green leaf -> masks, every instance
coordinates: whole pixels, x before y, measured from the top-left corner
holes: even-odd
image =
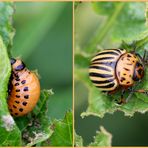
[[[90,143],[89,146],[111,146],[112,135],[108,132],[101,126],[100,129],[101,130],[96,132],[96,136],[94,138],[94,142]]]
[[[2,36],[4,43],[7,48],[10,48],[12,46],[14,34],[15,34],[15,31],[12,25],[12,19],[14,11],[14,4],[11,2],[0,2],[0,35]]]
[[[83,147],[83,138],[80,136],[76,134],[76,131],[75,134],[75,139],[74,137],[75,142],[74,140],[75,147]]]
[[[73,137],[72,122],[72,112],[70,111],[68,112],[67,112],[63,120],[55,120],[53,121],[54,131],[51,137],[50,138],[50,146],[72,146],[73,142]]]
[[[0,134],[1,132],[0,145],[3,146],[17,146],[21,145],[21,134],[13,119],[9,113],[7,105],[7,96],[8,84],[11,71],[10,61],[9,60],[6,48],[1,37],[0,38],[0,62],[0,82]]]
[[[92,142],[88,145],[89,147],[96,146],[111,146],[112,136],[111,134],[104,129],[105,128],[101,126],[100,129],[101,130],[96,132],[96,136],[94,136],[94,141]],[[75,146],[78,147],[83,147],[83,138],[75,133]]]
[[[127,2],[129,3],[121,2],[92,2],[94,3],[90,3],[84,4],[77,10],[75,20],[77,20],[76,25],[76,31],[75,44],[77,41],[79,45],[75,45],[78,47],[82,50],[87,53],[93,53],[97,50],[95,49],[106,48],[112,48],[119,47],[123,39],[126,42],[131,42],[134,40],[140,40],[148,36],[148,29],[146,23],[145,13],[146,9],[146,3],[144,2]],[[89,9],[89,16],[87,13],[87,16],[83,15],[82,14],[83,18],[87,17],[88,22],[81,18],[81,12],[85,11]],[[94,25],[91,25],[90,27],[90,23]],[[88,29],[87,27],[86,23],[87,25],[88,23]],[[78,13],[79,15],[78,17],[77,15]],[[84,29],[82,27],[83,25]],[[107,9],[108,11],[105,10]]]
[[[22,136],[24,144],[24,145],[31,146],[35,145],[42,142],[46,140],[50,137],[52,133],[52,129],[50,127],[50,120],[48,116],[47,115],[47,106],[49,99],[49,95],[50,97],[53,93],[52,90],[43,90],[42,89],[41,94],[39,101],[34,109],[29,115],[18,118],[16,118],[16,121],[18,126],[22,132]]]

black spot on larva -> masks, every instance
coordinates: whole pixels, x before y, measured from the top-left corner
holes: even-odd
[[[25,67],[24,63],[23,63],[19,65],[15,68],[16,71],[20,71],[24,69]]]
[[[17,108],[14,104],[13,107],[13,108]]]
[[[24,91],[28,91],[28,87],[24,87],[23,91],[24,89]]]
[[[18,114],[19,113],[15,113],[16,117]]]
[[[18,74],[14,74],[15,77],[18,78],[19,78]]]
[[[26,82],[26,80],[21,81],[22,84],[25,84]]]
[[[15,101],[15,103],[19,104],[20,102],[19,101]]]
[[[24,98],[27,99],[29,98],[29,95],[25,95]]]
[[[20,98],[20,95],[16,95],[16,98]]]
[[[20,79],[18,78],[14,79],[17,81],[20,81]]]
[[[16,59],[12,58],[10,60],[12,66],[16,61]]]
[[[128,54],[127,57],[131,57],[132,56]]]
[[[27,102],[25,102],[21,103],[25,106],[27,105]]]
[[[14,110],[10,109],[9,108],[10,112],[14,112],[12,111]]]
[[[23,108],[20,108],[19,111],[22,112],[23,110]]]
[[[15,83],[15,86],[18,86],[19,84],[20,83]]]
[[[16,92],[20,92],[20,89],[16,89]]]

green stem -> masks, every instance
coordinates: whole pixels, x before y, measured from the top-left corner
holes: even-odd
[[[120,13],[124,5],[123,1],[122,3],[121,1],[117,6],[115,11],[114,12],[111,17],[110,16],[101,30],[101,32],[99,28],[99,31],[95,37],[93,39],[88,46],[88,49],[90,49],[86,51],[92,51],[97,45],[99,43],[103,41],[105,36],[109,31],[111,27],[112,25],[113,27],[113,25],[116,20],[116,19]]]
[[[139,48],[143,46],[147,43],[148,43],[148,36],[147,36],[141,40],[137,41],[136,43],[136,47]]]

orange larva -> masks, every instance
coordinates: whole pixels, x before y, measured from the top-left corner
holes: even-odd
[[[19,59],[15,59],[11,58],[12,72],[9,87],[8,106],[9,109],[12,116],[22,116],[27,114],[32,111],[39,99],[40,95],[40,83],[38,78],[34,73],[27,69],[24,63]]]

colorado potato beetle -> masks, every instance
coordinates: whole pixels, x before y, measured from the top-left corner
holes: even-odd
[[[135,85],[136,82],[142,80],[142,79],[144,75],[144,59],[138,54],[134,52],[128,52],[124,49],[107,49],[100,52],[99,52],[92,58],[91,63],[89,69],[89,75],[90,79],[94,85],[100,89],[104,92],[106,92],[109,94],[111,94],[115,92],[120,88],[123,90],[125,90]],[[123,94],[121,94],[121,99],[123,99]]]
[[[27,114],[32,111],[38,101],[40,94],[40,83],[38,78],[34,73],[27,69],[24,63],[19,59],[15,59],[11,58],[12,72],[9,84],[9,90],[8,103],[8,107],[12,116],[22,116]]]

